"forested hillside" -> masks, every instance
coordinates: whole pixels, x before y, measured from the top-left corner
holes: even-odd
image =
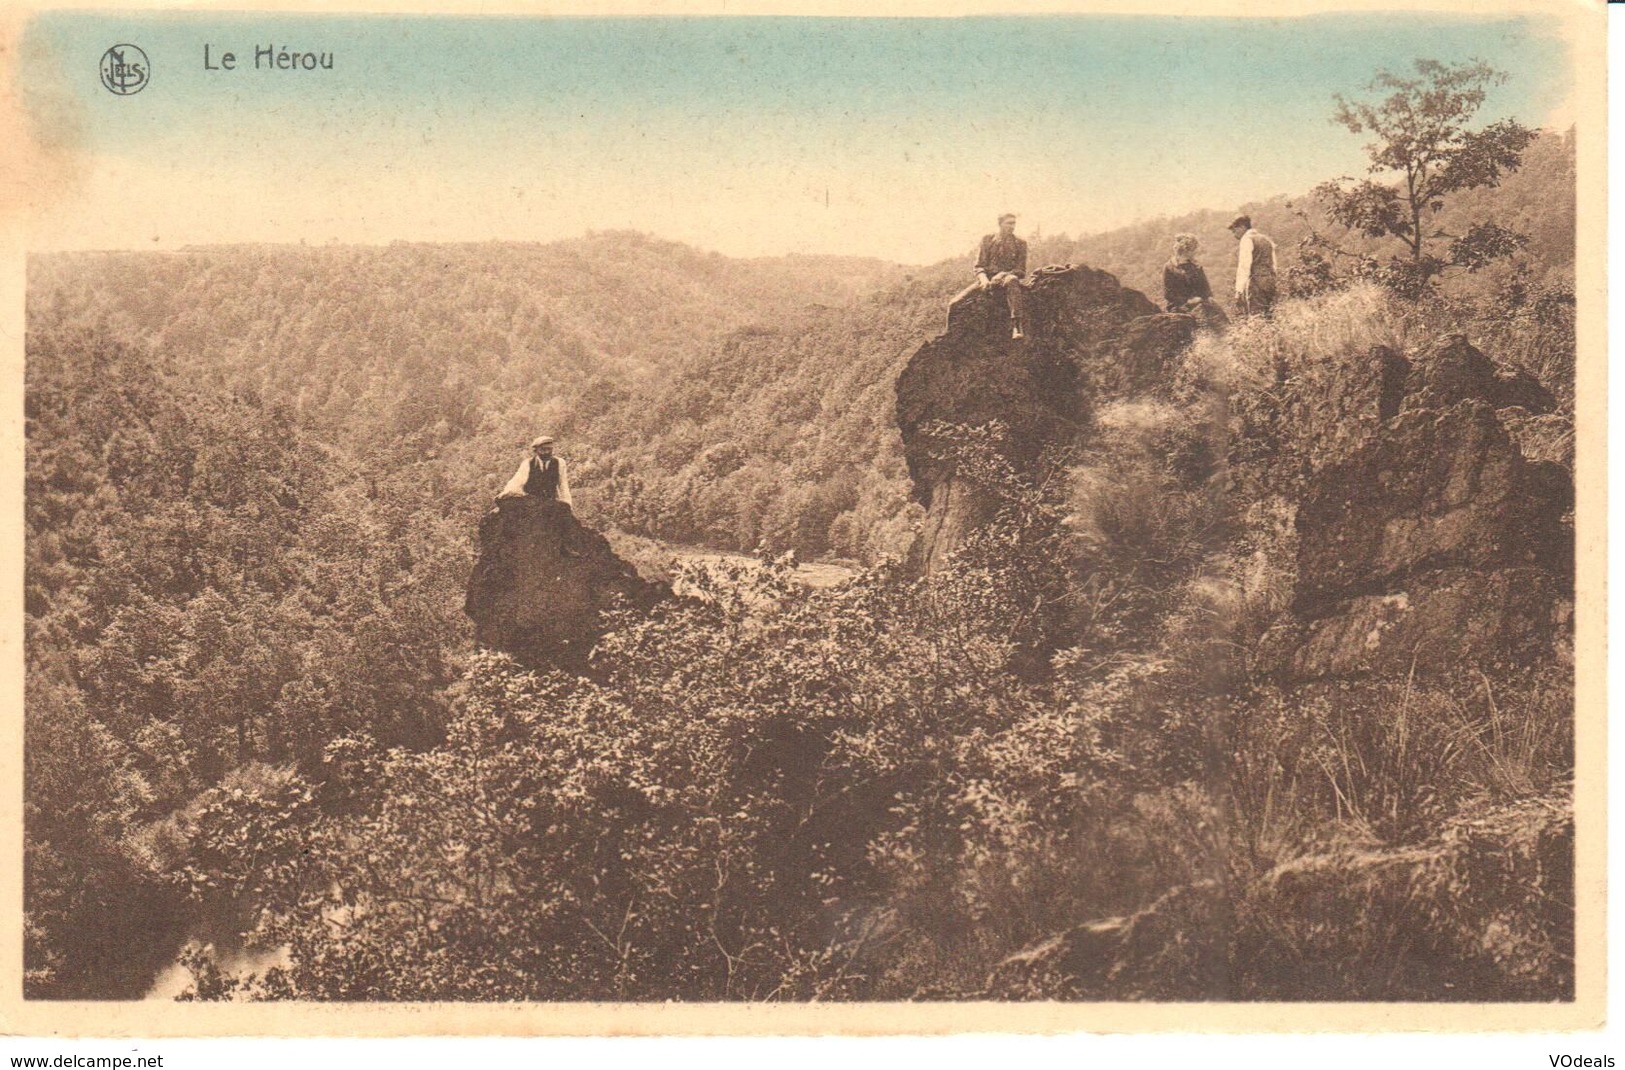
[[[844,303],[897,273],[882,263],[834,258],[735,261],[635,235],[611,234],[551,245],[391,246],[385,248],[223,247],[156,255],[111,253],[37,257],[31,275],[31,315],[37,323],[99,324],[111,335],[167,355],[188,384],[258,397],[290,409],[302,428],[359,458],[411,465],[442,459],[442,451],[495,435],[502,455],[604,393],[626,389],[689,354],[706,349],[733,330],[796,315],[815,303]]]
[[[468,509],[509,469],[522,445],[542,430],[564,437],[584,517],[639,535],[739,550],[767,549],[872,560],[905,550],[912,522],[891,415],[890,384],[918,339],[941,328],[947,298],[968,281],[971,256],[913,270],[866,260],[806,256],[741,262],[636,235],[608,234],[552,245],[213,248],[172,254],[84,254],[36,258],[29,283],[32,319],[103,323],[115,337],[163,351],[188,380],[287,407],[302,428],[367,468],[413,468],[439,499]],[[1463,191],[1445,207],[1440,230],[1486,212],[1530,236],[1520,256],[1476,274],[1455,271],[1443,282],[1444,297],[1490,309],[1573,280],[1573,136],[1547,132],[1497,189]],[[1090,237],[1052,236],[1033,243],[1030,265],[1088,262],[1158,300],[1173,233],[1193,231],[1220,296],[1227,294],[1235,241],[1223,229],[1235,212],[1224,209],[1146,223]],[[1312,225],[1352,254],[1378,255],[1383,243],[1327,224],[1312,198],[1300,196],[1242,206],[1279,242],[1283,271],[1296,263],[1296,246]]]

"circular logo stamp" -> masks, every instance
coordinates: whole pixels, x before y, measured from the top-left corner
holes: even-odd
[[[150,78],[150,62],[142,49],[132,44],[119,44],[107,49],[100,62],[100,79],[105,88],[117,95],[130,95],[138,92],[146,86]]]

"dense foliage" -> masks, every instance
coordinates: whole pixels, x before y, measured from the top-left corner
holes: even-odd
[[[425,747],[441,738],[445,704],[440,692],[457,674],[449,656],[467,641],[458,603],[470,559],[464,531],[444,520],[419,485],[389,477],[368,479],[299,432],[286,409],[239,396],[179,388],[170,368],[98,332],[41,324],[30,334],[28,374],[27,709],[26,769],[31,979],[60,995],[105,994],[105,985],[141,982],[143,963],[127,949],[158,943],[182,924],[181,914],[154,885],[149,827],[246,762],[315,761],[335,735],[362,729],[392,743]]]
[[[1505,118],[1475,130],[1469,125],[1485,101],[1488,87],[1505,81],[1507,75],[1480,61],[1452,64],[1418,59],[1413,78],[1382,71],[1367,88],[1382,97],[1375,101],[1350,101],[1339,96],[1335,120],[1354,134],[1368,133],[1377,140],[1367,146],[1369,173],[1381,177],[1324,183],[1314,191],[1333,221],[1368,238],[1400,240],[1407,257],[1389,261],[1385,269],[1389,283],[1412,294],[1420,294],[1438,274],[1453,266],[1475,272],[1520,250],[1528,238],[1494,221],[1474,220],[1453,234],[1435,226],[1448,198],[1465,190],[1497,187],[1505,174],[1516,172],[1537,132]],[[1329,241],[1322,247],[1337,250]]]

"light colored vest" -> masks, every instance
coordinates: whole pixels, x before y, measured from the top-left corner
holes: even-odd
[[[1247,291],[1255,279],[1262,289],[1274,290],[1276,267],[1274,242],[1256,229],[1249,229],[1243,236],[1240,245],[1236,288],[1238,293]]]

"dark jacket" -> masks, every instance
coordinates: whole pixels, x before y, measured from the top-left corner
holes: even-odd
[[[1180,311],[1191,298],[1211,299],[1212,294],[1210,284],[1201,266],[1192,261],[1170,260],[1164,267],[1163,277],[1166,307],[1169,312]]]
[[[990,234],[982,238],[975,269],[992,277],[1004,272],[1010,272],[1023,277],[1027,274],[1027,242],[1013,235],[1006,239],[1002,234]]]

